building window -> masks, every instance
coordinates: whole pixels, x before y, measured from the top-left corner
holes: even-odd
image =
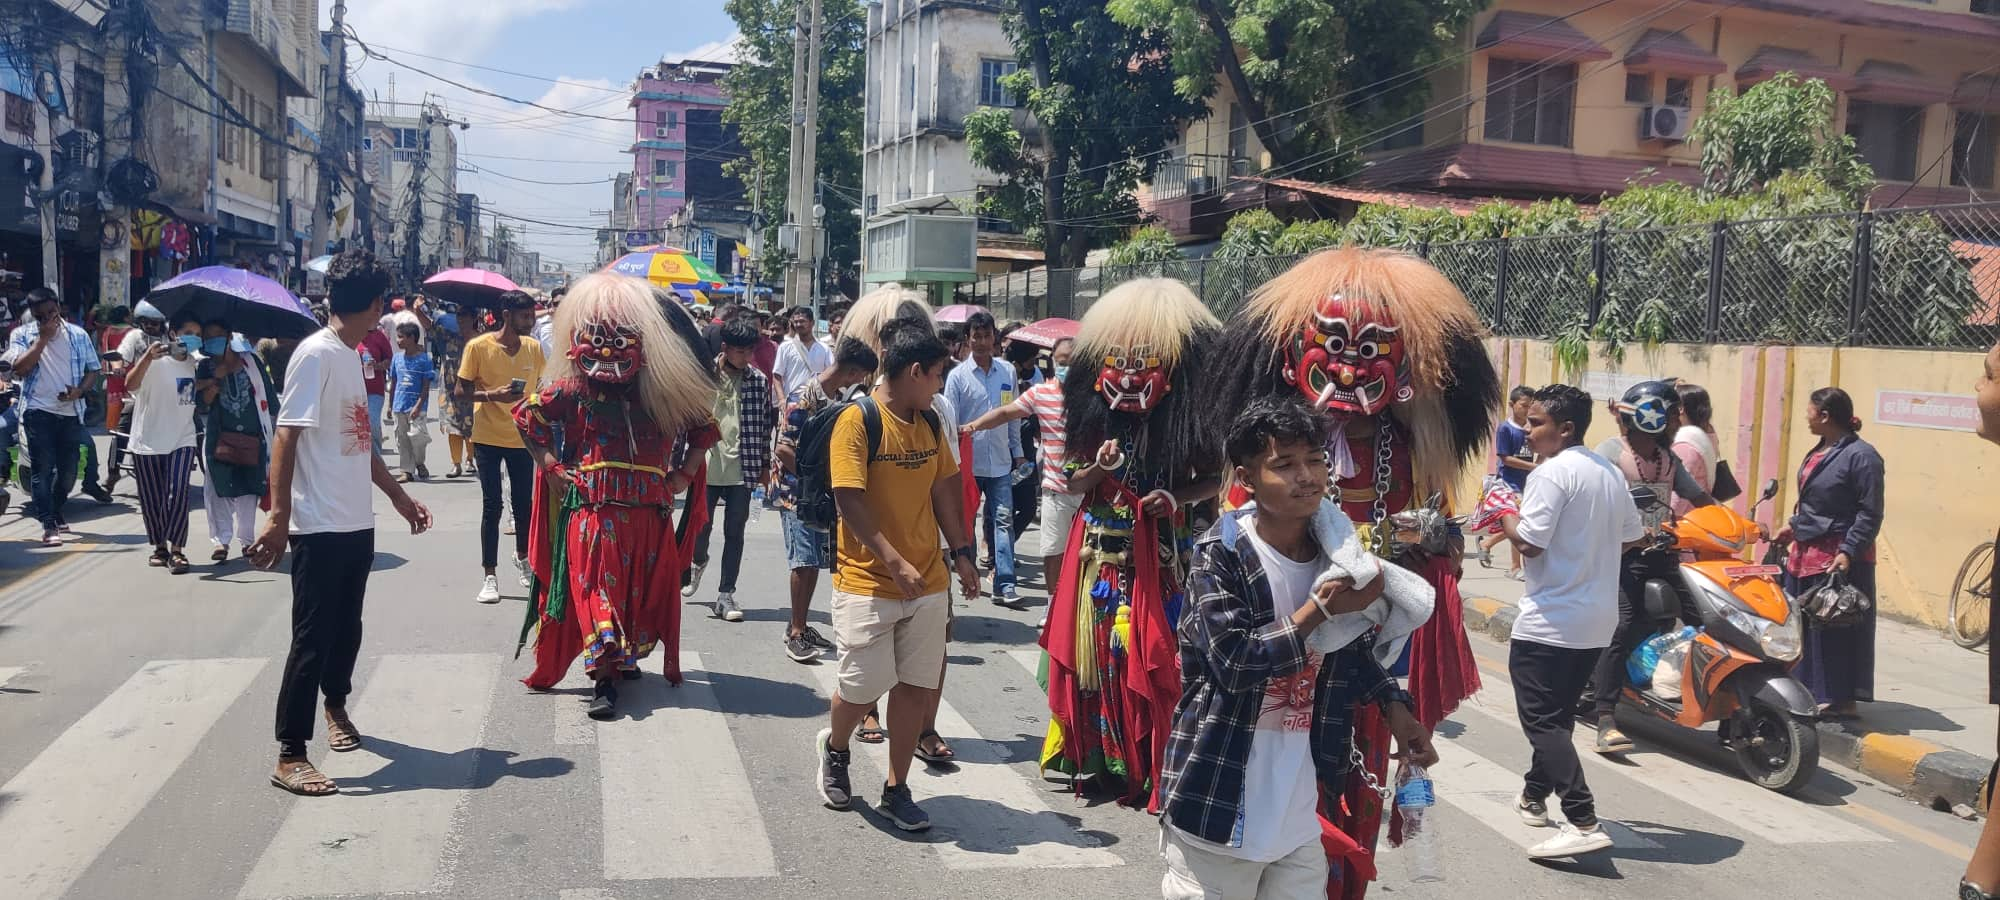
[[[79,66],[74,69],[71,96],[71,111],[79,128],[101,134],[104,130],[105,118],[104,111],[104,81],[101,73]]]
[[[1652,82],[1650,73],[1627,73],[1625,83],[1625,99],[1627,103],[1651,105],[1652,101]]]
[[[1996,132],[2000,132],[2000,116],[1960,111],[1956,116],[1952,147],[1951,184],[1988,189],[1994,187],[1996,162]]]
[[[1874,170],[1878,177],[1886,180],[1913,181],[1916,175],[1918,142],[1922,129],[1923,107],[1849,100],[1847,133],[1854,138],[1862,157]]]
[[[395,149],[404,150],[416,150],[421,148],[421,131],[417,128],[396,128],[395,133],[396,142]]]
[[[31,139],[35,137],[35,120],[32,102],[28,98],[11,93],[5,93],[4,123],[7,129],[20,133]]]
[[[1692,97],[1693,87],[1691,79],[1670,77],[1666,79],[1665,105],[1674,107],[1689,108],[1693,105]]]
[[[1489,59],[1484,130],[1487,139],[1539,145],[1567,147],[1571,145],[1571,123],[1577,70],[1574,64],[1544,66],[1507,59]]]
[[[1970,11],[1974,13],[1989,15],[2000,15],[2000,0],[1971,0]]]
[[[260,176],[267,181],[276,181],[283,162],[282,144],[278,141],[263,137],[259,142],[260,156]],[[258,117],[257,122],[265,135],[273,135],[277,133],[274,109],[270,104],[257,103]]]
[[[1011,60],[981,59],[980,104],[985,106],[1012,107],[1019,105],[1018,100],[1002,84],[1001,79],[1018,71],[1018,62]]]
[[[218,153],[221,163],[238,164],[242,158],[241,138],[240,131],[233,116],[225,116],[220,130],[222,140]],[[221,94],[223,99],[227,100],[230,106],[240,110],[238,103],[238,90],[233,81],[225,75],[220,78]]]

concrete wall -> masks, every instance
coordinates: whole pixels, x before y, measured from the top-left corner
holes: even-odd
[[[1851,348],[1666,345],[1650,350],[1632,346],[1622,364],[1609,362],[1598,347],[1580,377],[1558,377],[1552,344],[1543,341],[1490,338],[1488,347],[1505,383],[1538,386],[1559,380],[1585,387],[1599,403],[1588,437],[1589,445],[1616,435],[1615,423],[1601,404],[1637,381],[1673,376],[1705,386],[1713,397],[1719,449],[1750,496],[1731,503],[1744,510],[1767,478],[1780,480],[1780,495],[1760,512],[1760,522],[1781,522],[1793,505],[1798,464],[1816,442],[1804,422],[1810,393],[1823,386],[1839,386],[1851,393],[1864,424],[1862,435],[1884,456],[1887,472],[1886,520],[1878,546],[1878,605],[1884,613],[1936,626],[1942,623],[1949,593],[1960,564],[1975,544],[1992,538],[2000,502],[2000,455],[1968,430],[1947,430],[1878,422],[1876,400],[1882,391],[1914,391],[1969,397],[1982,365],[1981,354]]]

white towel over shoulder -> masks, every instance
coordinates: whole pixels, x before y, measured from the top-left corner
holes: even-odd
[[[1328,581],[1343,578],[1351,579],[1355,587],[1367,587],[1378,577],[1386,579],[1382,597],[1362,611],[1336,615],[1315,629],[1308,639],[1308,648],[1319,653],[1332,653],[1352,643],[1366,633],[1378,629],[1374,649],[1377,661],[1386,668],[1397,661],[1409,636],[1432,616],[1436,600],[1435,588],[1417,574],[1375,556],[1364,547],[1352,522],[1334,501],[1324,498],[1312,521],[1314,536],[1330,564],[1314,581],[1315,590]]]

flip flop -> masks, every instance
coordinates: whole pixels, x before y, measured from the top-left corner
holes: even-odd
[[[338,716],[327,716],[327,735],[329,749],[335,752],[348,752],[362,748],[362,737],[344,712]]]
[[[314,767],[310,762],[304,762],[286,774],[273,773],[269,779],[272,785],[298,796],[314,797],[329,796],[340,792],[337,783]],[[310,790],[309,786],[325,784],[330,789],[323,791]]]
[[[915,751],[915,756],[929,764],[948,765],[956,762],[956,753],[935,730],[926,730],[920,734]],[[938,751],[928,751],[924,749],[926,739],[934,740]]]

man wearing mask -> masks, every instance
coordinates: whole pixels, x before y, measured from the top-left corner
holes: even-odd
[[[37,287],[27,293],[28,320],[13,331],[4,358],[12,367],[19,382],[23,407],[21,417],[31,461],[31,494],[43,529],[42,544],[48,547],[61,546],[62,536],[75,533],[61,513],[78,474],[79,447],[88,439],[83,423],[86,393],[98,382],[101,366],[93,342],[82,328],[63,319],[59,299],[51,289]]]
[[[150,346],[165,341],[167,321],[163,313],[149,303],[141,300],[134,308],[132,316],[136,327],[126,333],[116,349],[118,359],[110,362],[111,368],[120,373],[128,372],[140,359]],[[118,420],[108,424],[115,432],[106,484],[107,490],[114,487],[119,478],[128,448],[136,404],[128,402],[122,406]]]

